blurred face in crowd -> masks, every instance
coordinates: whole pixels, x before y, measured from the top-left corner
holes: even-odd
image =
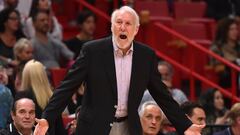
[[[148,105],[147,107],[146,105],[145,111],[143,113],[142,117],[140,119],[142,126],[144,135],[157,135],[158,131],[159,133],[162,117],[164,117],[160,114],[162,114],[160,108],[158,106],[154,105]]]
[[[236,23],[232,23],[229,27],[228,36],[228,40],[235,41],[235,43],[238,39],[239,34],[238,27]]]
[[[0,66],[0,84],[7,85],[8,83],[8,77],[6,69],[4,67]]]
[[[158,68],[158,70],[160,73],[163,81],[170,81],[171,83],[171,77],[170,72],[167,66],[165,65],[159,65]]]
[[[192,122],[192,123],[201,125],[205,125],[206,123],[206,116],[204,110],[201,108],[196,107],[196,108],[193,109],[192,116],[189,116],[189,117]]]
[[[6,24],[4,24],[6,29],[13,31],[17,31],[19,28],[20,22],[20,18],[16,12],[12,12],[11,14],[10,12],[8,19],[5,23]]]
[[[49,9],[50,5],[49,0],[39,0],[38,7],[38,9],[46,10]]]
[[[218,91],[217,90],[214,94],[214,105],[216,109],[221,110],[224,108],[224,102],[222,94]]]
[[[5,0],[5,4],[10,7],[16,8],[18,4],[18,0]]]
[[[38,13],[37,18],[36,16],[36,21],[34,22],[34,26],[36,31],[42,33],[47,34],[47,33],[49,30],[49,15],[45,13]]]
[[[136,18],[134,15],[127,11],[121,10],[117,12],[115,17],[112,21],[112,25],[111,28],[114,39],[120,49],[126,49],[130,48],[130,46],[134,38],[138,31],[139,26],[137,25]]]
[[[81,32],[83,32],[87,34],[88,35],[92,36],[94,33],[96,26],[95,18],[93,16],[90,16],[81,24],[80,28],[81,26]]]
[[[18,54],[18,56],[22,61],[26,61],[32,59],[33,53],[33,48],[30,46],[29,46],[25,48],[19,53],[21,54]]]
[[[20,131],[28,129],[31,130],[34,124],[35,120],[35,105],[33,101],[29,99],[25,98],[21,99],[16,102],[16,112],[13,112],[11,113],[14,124],[19,131],[20,129]]]

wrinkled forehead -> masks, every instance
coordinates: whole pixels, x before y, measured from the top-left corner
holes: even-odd
[[[123,10],[118,10],[120,11],[116,12],[116,17],[115,15],[114,21],[121,20],[128,21],[132,22],[136,24],[136,20],[138,20],[136,18],[131,12]]]

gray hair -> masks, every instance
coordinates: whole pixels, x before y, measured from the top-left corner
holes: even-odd
[[[163,119],[163,115],[164,115],[161,109],[155,101],[146,101],[145,104],[144,102],[140,108],[139,112],[139,116],[142,117],[147,106],[153,105],[154,106],[158,107],[160,111],[160,113],[161,117],[162,115],[161,120]]]
[[[14,46],[13,51],[14,49],[14,56],[15,56],[17,60],[19,60],[18,55],[18,54],[22,52],[25,48],[32,47],[32,46],[31,42],[27,39],[26,38],[22,38],[18,40]]]
[[[117,13],[121,11],[125,11],[130,13],[131,14],[135,17],[135,22],[136,26],[139,26],[140,24],[140,20],[138,15],[135,10],[128,6],[122,6],[121,8],[117,9],[112,13],[111,18],[111,23],[113,23],[116,18]]]
[[[166,66],[168,68],[169,74],[171,77],[171,79],[174,73],[174,70],[171,64],[165,61],[160,61],[159,63],[158,61],[158,66]]]

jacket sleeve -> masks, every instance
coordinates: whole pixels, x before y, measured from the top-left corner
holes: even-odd
[[[177,103],[172,97],[167,89],[167,87],[163,82],[162,84],[160,73],[158,72],[157,65],[157,58],[155,54],[156,53],[153,53],[152,58],[152,62],[151,66],[150,77],[148,85],[148,89],[150,93],[154,99],[160,107],[166,116],[175,127],[178,133],[182,135],[187,128],[191,126],[192,122],[188,119]]]
[[[53,95],[50,99],[49,103],[45,109],[42,115],[42,118],[44,118],[48,121],[49,125],[53,124],[57,117],[57,116],[61,115],[61,113],[65,108],[71,99],[72,96],[77,89],[78,88],[79,88],[81,84],[85,79],[87,75],[88,71],[89,52],[86,45],[86,47],[83,48],[78,58],[74,64],[68,72],[66,76],[62,82],[61,83],[59,87],[57,87],[53,94]]]

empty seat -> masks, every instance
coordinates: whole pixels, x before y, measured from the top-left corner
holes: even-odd
[[[207,6],[205,2],[174,2],[174,10],[175,16],[177,19],[188,18],[195,18],[204,17],[206,9]]]
[[[59,68],[61,69],[50,69],[51,76],[53,87],[56,88],[64,78],[67,72],[67,69],[63,68]]]
[[[168,5],[166,1],[135,1],[134,6],[134,7],[138,13],[139,13],[144,10],[148,10],[150,12],[150,16],[169,16],[169,14]]]

